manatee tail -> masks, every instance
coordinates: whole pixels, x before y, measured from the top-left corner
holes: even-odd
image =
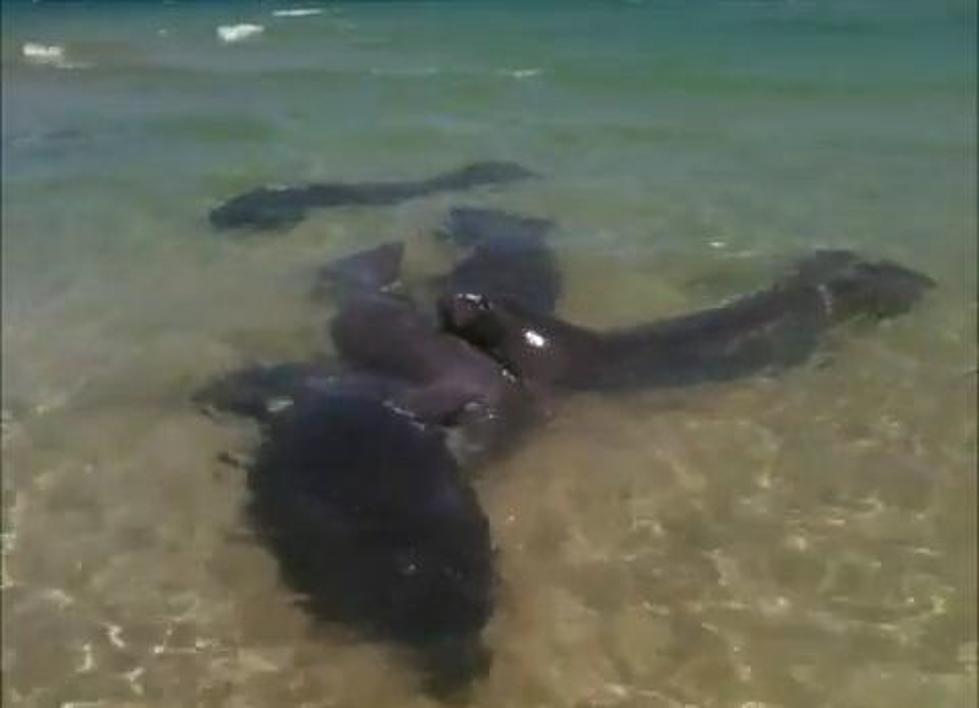
[[[461,247],[477,247],[482,244],[499,242],[519,244],[538,241],[554,228],[554,223],[547,219],[525,216],[490,208],[464,207],[455,207],[450,209],[448,216],[436,231],[437,238]]]
[[[539,176],[536,173],[514,162],[502,161],[484,161],[471,163],[455,170],[438,175],[423,183],[425,192],[464,190],[479,186],[508,183]]]
[[[561,291],[561,277],[556,258],[545,236],[554,229],[555,224],[547,219],[525,216],[495,209],[462,207],[451,209],[447,218],[436,233],[438,237],[468,251],[439,285],[441,294],[462,293],[476,293],[493,298],[509,298],[539,313],[552,313]]]
[[[309,202],[307,190],[301,187],[259,187],[231,198],[211,210],[208,217],[212,227],[219,230],[246,229],[253,231],[283,231],[294,227],[304,219]]]
[[[859,317],[886,319],[907,313],[928,291],[936,286],[936,282],[928,276],[888,260],[869,261],[852,252],[843,250],[818,251],[798,263],[788,282],[817,287],[825,294],[830,315],[833,320],[838,321]]]
[[[352,254],[333,261],[323,266],[317,271],[313,294],[314,299],[320,299],[331,293],[340,298],[383,292],[397,285],[400,279],[404,250],[404,242],[388,242],[377,247]]]
[[[851,311],[855,315],[867,315],[879,319],[894,317],[907,313],[928,291],[936,286],[936,282],[928,276],[888,261],[856,264],[845,276],[833,280],[829,286],[835,301],[846,311]]]

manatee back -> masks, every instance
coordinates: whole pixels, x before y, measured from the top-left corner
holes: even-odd
[[[480,657],[480,632],[492,612],[494,575],[488,523],[470,486],[463,480],[440,435],[370,398],[322,393],[303,399],[274,421],[249,473],[249,512],[253,525],[277,558],[284,581],[301,596],[303,604],[317,619],[349,623],[370,635],[398,640],[421,651],[430,671],[437,674],[443,667],[431,663],[430,646],[449,644],[472,647],[472,657]],[[461,681],[474,678],[480,669],[478,662],[469,668],[473,675],[456,677]],[[448,667],[455,677],[460,667]]]

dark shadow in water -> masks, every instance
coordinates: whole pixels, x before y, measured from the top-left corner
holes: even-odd
[[[248,229],[254,231],[283,230],[294,226],[304,219],[308,209],[344,206],[369,206],[392,205],[411,199],[443,192],[462,191],[481,186],[504,184],[533,177],[534,173],[514,163],[486,161],[474,163],[426,180],[365,183],[323,183],[286,187],[260,187],[232,198],[210,211],[209,221],[216,229]]]

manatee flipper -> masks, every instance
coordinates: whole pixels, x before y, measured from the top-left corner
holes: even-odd
[[[291,404],[310,380],[329,377],[332,372],[317,364],[292,362],[274,365],[253,365],[218,376],[192,394],[192,402],[207,414],[225,413],[254,419],[262,423]]]
[[[248,366],[217,376],[192,394],[191,401],[207,415],[225,414],[248,418],[263,424],[269,423],[298,402],[307,398],[319,396],[324,392],[369,398],[380,401],[394,400],[401,396],[406,383],[397,380],[369,373],[343,370],[338,366],[312,362],[289,362],[271,365],[260,364]]]

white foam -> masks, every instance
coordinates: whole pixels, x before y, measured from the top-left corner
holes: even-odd
[[[111,644],[118,649],[124,649],[126,646],[126,642],[121,638],[122,626],[111,623],[103,623],[107,631],[107,636]]]
[[[63,62],[65,58],[65,50],[63,46],[55,45],[44,45],[39,43],[27,42],[22,46],[22,54],[27,60],[38,63],[48,63]]]
[[[75,61],[69,61],[67,51],[60,44],[42,44],[38,42],[25,42],[19,51],[26,62],[40,66],[52,66],[58,69],[86,69],[93,65]]]
[[[76,668],[76,673],[88,673],[94,669],[96,665],[91,642],[87,642],[82,645],[82,660]]]
[[[507,76],[517,79],[525,79],[540,75],[542,72],[542,68],[533,68],[520,69],[506,70],[501,70],[497,73]]]
[[[261,25],[255,24],[243,23],[234,25],[224,25],[217,27],[216,32],[218,37],[222,42],[227,43],[237,42],[256,37],[264,32],[265,28]]]
[[[434,76],[443,72],[439,67],[425,67],[396,69],[388,68],[375,68],[370,68],[369,73],[374,76],[395,77],[423,77]]]
[[[25,60],[31,64],[47,66],[63,69],[70,69],[89,68],[91,64],[69,61],[65,47],[58,45],[47,45],[35,42],[27,42],[22,45],[21,53]]]
[[[304,17],[322,14],[323,10],[319,8],[295,8],[293,9],[286,9],[273,11],[272,14],[275,17]]]
[[[140,680],[145,672],[145,667],[139,666],[130,671],[121,674],[128,682],[133,692],[140,696],[144,695],[144,689]]]

